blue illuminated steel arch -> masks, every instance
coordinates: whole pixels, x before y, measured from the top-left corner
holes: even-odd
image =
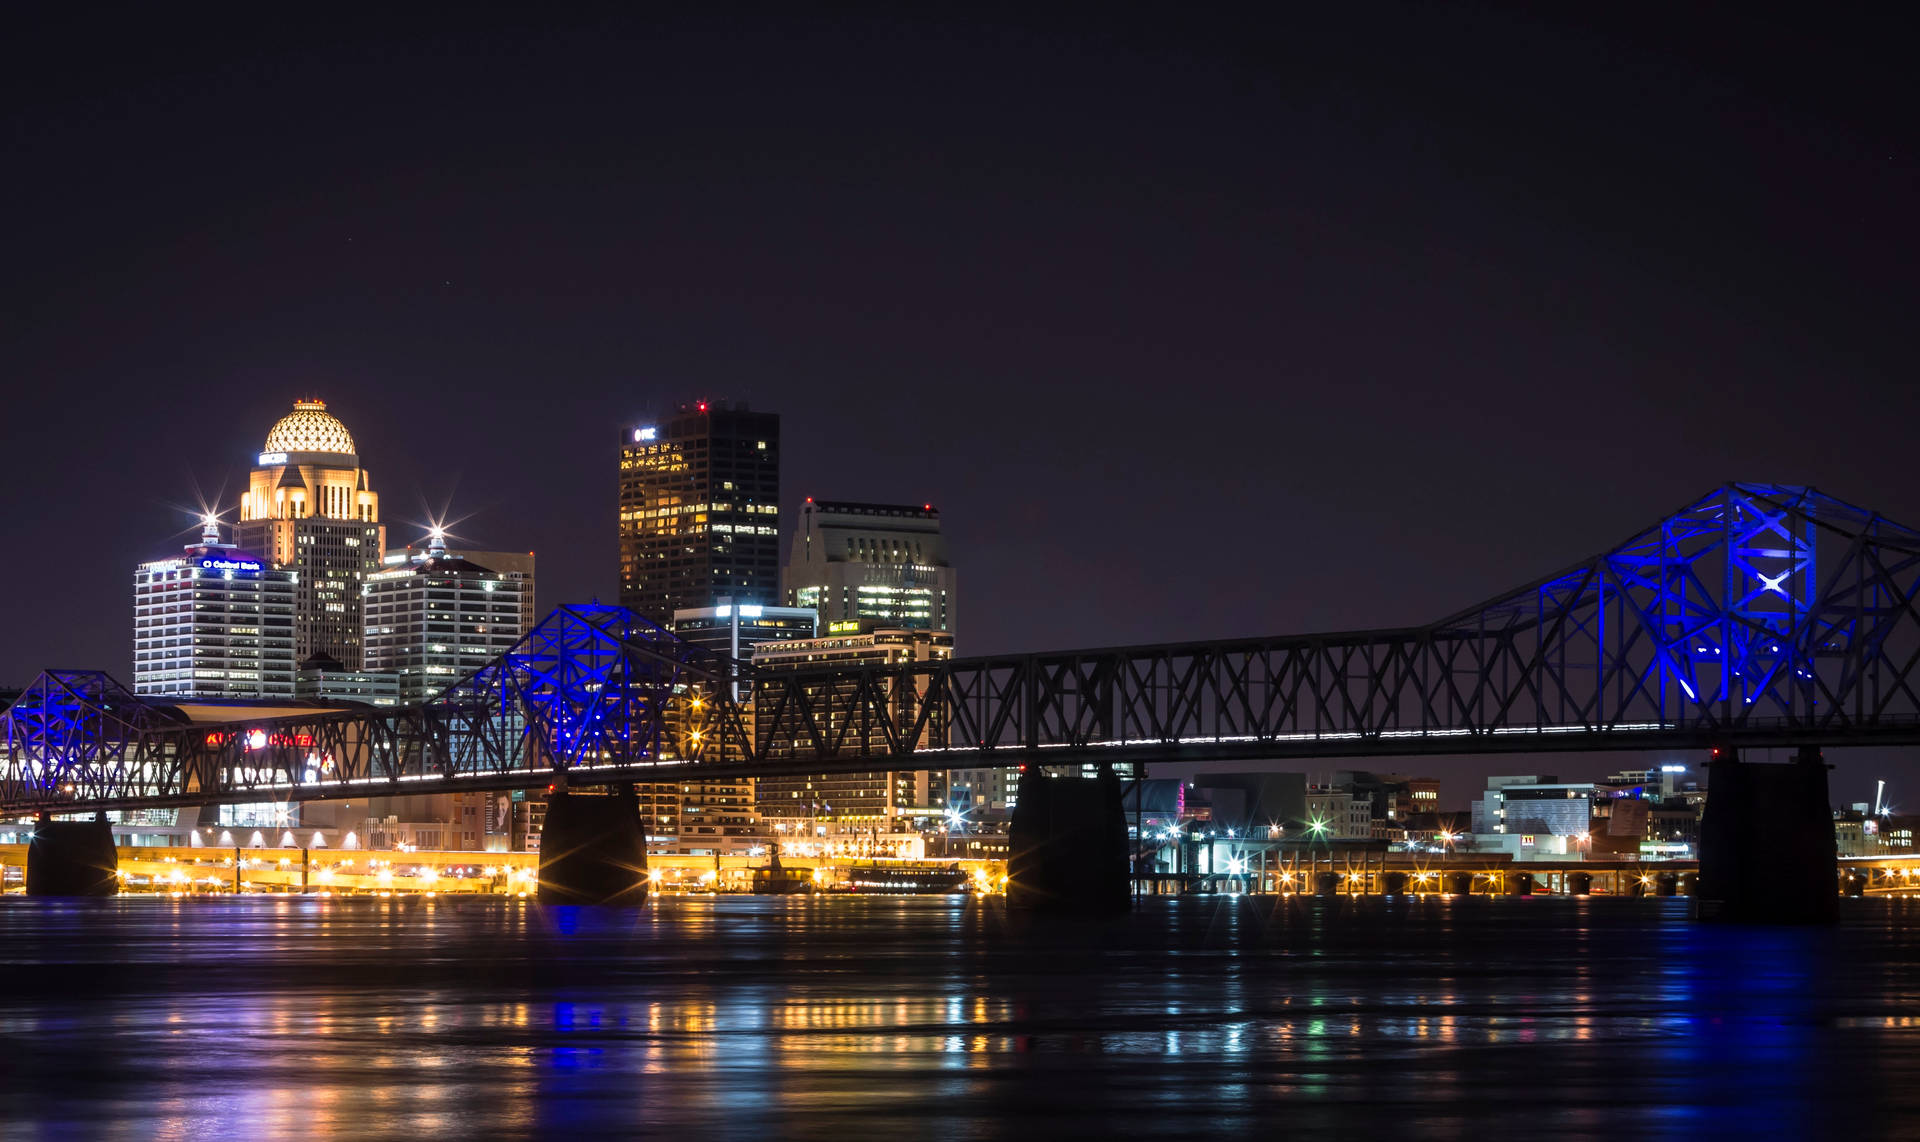
[[[118,808],[276,799],[294,800],[463,789],[511,788],[548,783],[569,772],[626,775],[694,766],[711,757],[745,757],[750,748],[745,721],[723,697],[741,670],[737,663],[692,646],[622,607],[593,603],[559,607],[492,664],[426,703],[394,709],[352,705],[319,706],[297,715],[250,716],[244,706],[232,707],[232,721],[192,721],[166,699],[138,697],[100,672],[48,671],[0,715],[6,765],[0,773],[0,809],[12,811]]]

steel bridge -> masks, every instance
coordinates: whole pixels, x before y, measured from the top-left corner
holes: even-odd
[[[100,671],[47,670],[1,716],[0,815],[544,786],[564,775],[576,784],[886,770],[1465,753],[1920,743],[1920,533],[1810,488],[1731,483],[1612,547],[1561,571],[1422,627],[777,672],[705,653],[623,608],[599,604],[560,606],[500,659],[426,703],[397,709],[339,705],[289,711],[234,709],[209,721],[207,704],[139,697]]]

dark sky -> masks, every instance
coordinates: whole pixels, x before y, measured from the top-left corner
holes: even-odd
[[[20,683],[48,663],[129,668],[131,566],[173,550],[200,495],[231,506],[267,428],[300,393],[319,393],[354,431],[397,542],[448,500],[472,544],[538,550],[543,604],[613,593],[615,434],[650,408],[699,396],[743,398],[784,415],[784,495],[936,503],[961,571],[961,650],[975,653],[1421,623],[1596,551],[1729,478],[1806,484],[1920,522],[1912,462],[1916,172],[1910,62],[1894,29],[1854,17],[1773,23],[1652,8],[1547,16],[1469,7],[1350,5],[1328,13],[988,16],[816,15],[805,6],[676,17],[313,12],[312,23],[205,21],[183,6],[11,19],[0,61],[5,163],[4,434],[7,558],[0,610],[0,682]],[[1842,800],[1882,769],[1920,781],[1920,766],[1889,756],[1838,775]],[[1479,763],[1434,764],[1461,801]]]

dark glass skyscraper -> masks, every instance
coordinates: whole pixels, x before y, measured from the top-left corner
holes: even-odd
[[[704,401],[682,405],[661,420],[631,428],[622,443],[619,501],[621,604],[668,627],[676,610],[714,606],[721,600],[768,605],[779,603],[779,415],[752,412],[742,403]]]

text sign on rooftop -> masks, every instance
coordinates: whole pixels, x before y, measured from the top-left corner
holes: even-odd
[[[215,571],[244,572],[257,572],[261,570],[261,563],[253,561],[210,558],[206,558],[199,561],[202,568]]]
[[[637,428],[634,431],[633,437],[636,442],[649,441],[657,440],[657,428],[650,426]]]
[[[262,466],[284,464],[288,462],[288,454],[284,452],[261,452],[258,457],[258,464]]]

